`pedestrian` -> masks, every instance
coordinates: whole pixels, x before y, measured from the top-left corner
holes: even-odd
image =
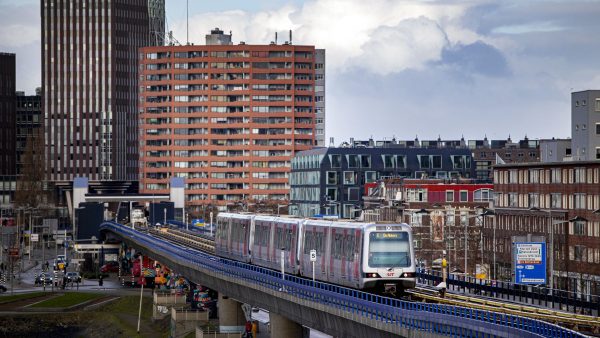
[[[257,336],[258,329],[258,325],[257,321],[253,321],[252,324],[252,328],[251,330],[253,338],[256,338]]]
[[[103,278],[102,273],[99,277],[99,286],[103,286]]]
[[[246,321],[245,328],[244,337],[248,338],[252,338],[252,325],[250,321]]]

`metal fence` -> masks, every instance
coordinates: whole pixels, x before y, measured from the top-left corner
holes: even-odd
[[[598,316],[600,312],[600,295],[585,294],[555,289],[551,289],[541,286],[533,286],[517,284],[511,282],[477,279],[469,276],[449,274],[446,282],[448,286],[449,290],[461,291],[468,294],[485,295],[494,298],[533,305],[541,306],[553,309],[561,309],[575,313]],[[441,271],[433,271],[423,270],[417,273],[418,280],[421,284],[432,285],[438,285],[442,280]]]
[[[585,335],[545,322],[506,314],[440,304],[431,304],[407,301],[380,296],[358,290],[287,275],[283,278],[280,272],[207,254],[196,250],[182,248],[160,239],[135,231],[128,227],[112,222],[106,222],[101,225],[101,230],[109,230],[135,241],[142,245],[152,248],[154,252],[170,257],[175,261],[184,261],[194,265],[201,269],[208,269],[219,274],[252,283],[304,299],[320,303],[335,309],[362,316],[373,321],[378,321],[411,330],[420,330],[455,337],[493,337],[492,332],[499,332],[498,328],[504,327],[512,330],[522,337],[585,337]],[[466,328],[459,322],[474,322],[477,329]]]

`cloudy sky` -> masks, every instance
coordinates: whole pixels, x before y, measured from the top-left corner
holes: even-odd
[[[434,139],[439,135],[444,139],[473,138],[521,138],[526,135],[533,138],[568,137],[570,133],[570,92],[600,87],[600,2],[569,0],[460,1],[374,0],[217,0],[189,0],[189,41],[204,44],[204,35],[214,26],[233,33],[233,41],[257,44],[269,43],[278,31],[280,42],[287,38],[287,31],[292,28],[294,44],[311,44],[327,50],[327,136],[334,136],[336,144],[349,138],[373,138]],[[0,0],[0,51],[17,52],[18,88],[30,92],[40,84],[40,49],[39,6],[36,0]],[[186,41],[186,0],[167,0],[167,26],[181,43]]]

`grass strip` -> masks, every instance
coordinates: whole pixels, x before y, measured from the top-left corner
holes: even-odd
[[[40,297],[45,295],[49,295],[51,293],[41,292],[31,292],[33,293],[28,293],[12,295],[8,295],[0,296],[0,304],[3,304],[18,301],[23,300]]]
[[[46,300],[31,306],[37,308],[65,308],[73,306],[91,300],[99,298],[105,295],[102,294],[90,293],[85,293],[69,292],[61,296]]]

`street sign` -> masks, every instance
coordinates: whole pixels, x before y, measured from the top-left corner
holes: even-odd
[[[39,240],[39,234],[31,234],[31,236],[30,240],[33,242],[38,242]]]
[[[514,255],[515,277],[515,283],[520,284],[546,284],[546,243],[540,242],[522,242],[520,243],[514,243]]]
[[[317,254],[316,250],[310,250],[310,260],[311,262],[315,262],[317,259]]]

